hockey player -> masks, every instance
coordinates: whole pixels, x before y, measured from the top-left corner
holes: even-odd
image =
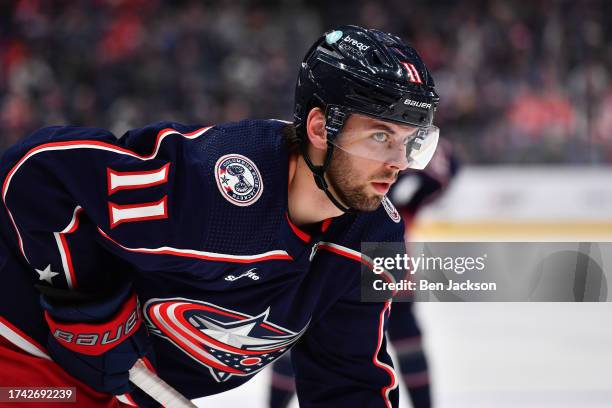
[[[110,393],[126,404],[146,406],[153,403],[129,383],[128,370],[138,358],[144,358],[152,370],[189,399],[226,391],[243,383],[291,348],[301,406],[398,406],[397,381],[386,348],[384,330],[391,303],[360,302],[361,242],[402,242],[403,224],[385,194],[403,168],[424,168],[434,152],[439,130],[431,123],[438,100],[431,77],[416,51],[391,34],[345,25],[324,35],[310,48],[301,66],[296,89],[294,122],[250,121],[205,127],[163,122],[126,132],[119,140],[107,130],[62,126],[41,129],[8,150],[0,162],[2,183],[0,320],[0,384],[19,386],[75,386],[81,406],[114,406]]]
[[[432,404],[427,360],[422,345],[420,329],[412,310],[413,304],[408,297],[410,292],[400,292],[394,299],[392,311],[388,321],[387,339],[391,344],[397,356],[401,378],[408,392],[413,408],[429,408]],[[413,221],[421,209],[439,197],[446,189],[459,170],[460,165],[459,160],[450,143],[446,140],[440,140],[435,152],[427,167],[422,172],[409,169],[401,173],[387,195],[397,209],[406,225],[406,237],[408,238]],[[295,384],[292,365],[288,354],[273,363],[269,393],[269,408],[283,408],[288,406],[295,393]],[[406,299],[399,299],[398,296],[406,296]]]

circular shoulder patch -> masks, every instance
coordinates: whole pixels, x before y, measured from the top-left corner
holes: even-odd
[[[253,162],[245,156],[237,154],[228,154],[219,158],[215,165],[215,176],[217,185],[223,197],[231,203],[238,206],[247,206],[251,205],[257,201],[261,195],[263,190],[263,183],[260,172]]]
[[[395,223],[399,223],[401,221],[401,217],[399,213],[395,207],[387,197],[388,196],[384,196],[382,202],[382,204],[384,208],[389,216]]]

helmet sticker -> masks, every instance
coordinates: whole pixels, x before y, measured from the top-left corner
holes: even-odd
[[[343,33],[342,31],[336,30],[326,35],[325,39],[326,43],[330,45],[335,43],[342,37]]]
[[[347,43],[356,48],[361,52],[365,52],[366,50],[370,48],[370,45],[366,45],[353,38],[351,38],[349,34],[347,36],[343,38],[343,42]]]
[[[417,70],[413,64],[406,62],[401,62],[402,66],[403,65],[407,72],[408,77],[410,82],[414,83],[421,84],[423,83]]]

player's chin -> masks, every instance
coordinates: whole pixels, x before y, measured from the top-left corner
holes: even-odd
[[[362,198],[356,205],[352,206],[359,211],[369,212],[377,210],[381,203],[385,195],[376,194],[372,194],[367,197]]]

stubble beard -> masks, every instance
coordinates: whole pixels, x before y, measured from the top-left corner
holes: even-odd
[[[379,207],[384,195],[372,194],[367,193],[370,181],[360,184],[354,183],[353,172],[353,167],[351,163],[351,155],[339,149],[335,149],[333,155],[330,165],[327,171],[327,176],[328,182],[333,188],[335,195],[347,206],[358,211],[374,211]],[[372,179],[388,179],[395,178],[393,173],[386,172]]]

